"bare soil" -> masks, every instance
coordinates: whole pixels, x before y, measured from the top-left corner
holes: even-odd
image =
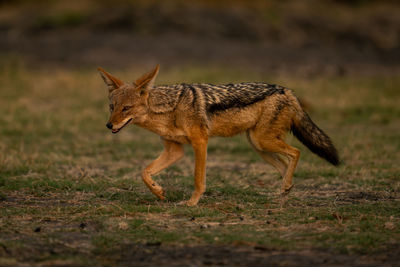
[[[371,257],[352,255],[346,255],[313,250],[295,251],[279,251],[265,247],[259,246],[252,246],[248,244],[233,246],[217,246],[173,247],[155,247],[151,244],[146,246],[136,246],[128,245],[121,249],[121,261],[116,261],[122,265],[132,265],[133,261],[135,266],[147,266],[155,264],[167,264],[170,266],[200,266],[204,265],[217,266],[307,266],[375,266],[389,265],[396,266],[400,260],[399,251],[399,247],[383,254],[377,254]]]
[[[28,237],[24,241],[24,249],[15,250],[0,244],[0,255],[2,259],[1,266],[21,266],[25,264],[32,266],[72,266],[81,265],[87,259],[106,265],[133,266],[153,266],[157,265],[180,266],[399,266],[400,258],[400,247],[396,246],[384,251],[369,255],[343,254],[328,251],[308,249],[304,250],[284,251],[249,243],[240,243],[233,245],[187,245],[176,246],[164,245],[158,242],[145,244],[127,243],[110,251],[98,253],[92,252],[87,245],[90,238],[89,234],[78,232],[57,236],[64,241],[56,240],[50,245]],[[18,262],[8,264],[4,261],[5,257],[17,260]],[[40,227],[34,230],[40,236]],[[82,229],[82,225],[76,227]]]

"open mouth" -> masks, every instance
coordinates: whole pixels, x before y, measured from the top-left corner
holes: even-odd
[[[124,127],[132,121],[132,118],[128,120],[124,125],[117,129],[112,129],[112,133],[115,134],[117,133]]]

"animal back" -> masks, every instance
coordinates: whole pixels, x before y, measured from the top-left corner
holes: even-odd
[[[284,94],[285,88],[279,85],[257,82],[259,83],[249,83],[227,84],[222,85],[204,84],[193,84],[194,87],[200,88],[204,95],[207,113],[213,113],[233,108],[242,108],[262,100],[274,94]]]

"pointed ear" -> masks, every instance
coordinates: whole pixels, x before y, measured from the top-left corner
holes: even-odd
[[[155,78],[157,77],[159,70],[159,64],[150,72],[145,74],[135,81],[135,85],[139,88],[144,89],[151,88],[154,84]]]
[[[114,90],[119,88],[120,86],[124,84],[123,82],[109,73],[104,70],[103,68],[99,67],[97,69],[102,77],[108,88],[110,93]]]

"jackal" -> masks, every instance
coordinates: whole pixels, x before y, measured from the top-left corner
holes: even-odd
[[[245,132],[250,143],[265,161],[275,167],[283,177],[281,193],[289,192],[292,187],[292,177],[300,155],[299,150],[285,143],[285,135],[290,131],[306,146],[313,152],[334,165],[339,165],[339,160],[337,151],[328,136],[315,124],[301,107],[299,102],[291,90],[281,86],[259,82],[216,85],[206,83],[166,85],[153,85],[159,70],[159,64],[155,69],[144,75],[131,84],[123,82],[101,68],[98,69],[109,90],[110,118],[106,125],[113,133],[117,133],[125,126],[129,124],[135,124],[160,135],[164,146],[164,150],[161,155],[145,168],[142,173],[142,179],[151,192],[161,199],[165,199],[163,188],[150,178],[183,157],[183,144],[189,144],[194,148],[195,162],[194,178],[195,182],[195,189],[191,197],[185,204],[191,206],[196,205],[206,188],[205,180],[206,168],[207,147],[208,139],[214,136],[228,137]]]

